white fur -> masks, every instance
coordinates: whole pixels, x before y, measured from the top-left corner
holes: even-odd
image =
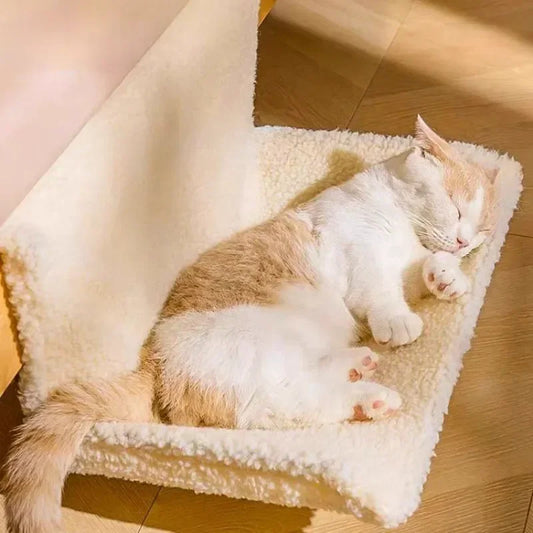
[[[404,273],[414,265],[419,265],[430,252],[423,247],[408,216],[409,205],[401,205],[402,198],[406,195],[405,183],[394,176],[387,165],[377,165],[370,170],[358,175],[341,187],[328,190],[322,194],[307,208],[316,224],[316,229],[319,233],[320,250],[319,271],[323,279],[339,287],[351,312],[362,319],[368,319],[377,341],[399,345],[414,341],[421,333],[421,325],[412,315],[405,301],[403,283]],[[385,330],[399,320],[407,324],[411,332],[405,340],[396,331],[391,331],[389,337]]]

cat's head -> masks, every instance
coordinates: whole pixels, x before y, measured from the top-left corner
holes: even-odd
[[[405,175],[410,182],[415,184],[417,201],[413,204],[411,215],[418,234],[424,245],[433,251],[446,250],[462,257],[479,246],[493,230],[495,221],[495,186],[496,170],[486,169],[466,159],[453,147],[430,128],[419,115],[416,124],[416,132],[413,149],[408,152],[404,161]]]

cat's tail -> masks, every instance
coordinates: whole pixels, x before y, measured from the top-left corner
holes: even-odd
[[[153,421],[152,406],[154,394],[153,373],[148,366],[139,370],[114,379],[72,384],[59,389],[21,425],[9,453],[4,472],[3,488],[8,529],[12,533],[58,533],[61,529],[61,497],[64,480],[84,438],[95,422],[108,420],[129,421]]]

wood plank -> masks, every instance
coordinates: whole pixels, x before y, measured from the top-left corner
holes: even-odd
[[[2,274],[0,272],[0,396],[3,394],[21,367],[19,357],[17,344],[15,338],[14,322],[10,313],[7,300],[7,290],[2,278]]]
[[[140,525],[148,513],[160,488],[156,486],[147,484],[130,482],[118,479],[111,479],[100,476],[92,476],[70,475],[66,483],[63,498],[63,520],[65,533],[138,533]]]
[[[255,114],[257,124],[271,124],[320,129],[329,129],[346,126],[357,104],[364,93],[383,55],[387,49],[410,6],[411,0],[382,1],[371,3],[363,2],[286,0],[277,3],[271,14],[260,29]]]
[[[263,24],[262,23],[274,6],[276,0],[261,0],[260,2],[259,15],[259,25]]]
[[[163,488],[159,494],[145,522],[140,531],[144,533],[154,533],[172,531],[177,531],[181,533],[250,532],[284,532],[305,531],[305,527],[311,524],[312,511],[306,508],[296,509],[262,503],[243,500],[236,500],[220,496],[202,495],[197,495],[192,492],[179,489]]]

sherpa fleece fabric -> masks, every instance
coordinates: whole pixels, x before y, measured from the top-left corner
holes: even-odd
[[[27,413],[36,407],[50,389],[71,379],[110,375],[136,366],[138,351],[177,272],[199,252],[229,233],[308,197],[325,186],[345,180],[362,168],[408,148],[411,139],[336,131],[311,131],[276,127],[252,128],[252,111],[257,5],[249,0],[231,0],[233,10],[207,0],[195,0],[186,4],[172,25],[61,156],[0,231],[0,243],[6,279],[17,315],[25,362],[20,394]],[[319,507],[345,512],[392,527],[404,522],[416,509],[454,385],[457,378],[521,188],[521,166],[511,158],[478,146],[457,143],[458,148],[475,161],[498,168],[498,224],[493,238],[463,262],[473,282],[473,291],[452,304],[427,298],[416,308],[425,321],[425,333],[415,344],[384,354],[376,380],[400,390],[405,404],[398,416],[377,422],[286,431],[228,430],[143,424],[98,423],[84,443],[73,469],[78,473],[97,474],[293,506]]]

